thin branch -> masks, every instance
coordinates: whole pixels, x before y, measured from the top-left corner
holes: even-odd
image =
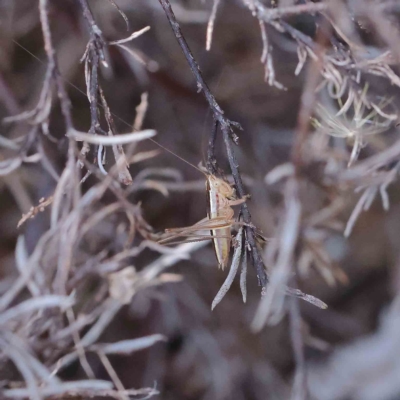
[[[51,36],[49,20],[48,15],[48,0],[40,0],[39,5],[40,19],[43,33],[44,41],[44,46],[48,59],[49,64],[48,68],[51,73],[51,75],[55,80],[57,87],[57,92],[60,102],[62,111],[65,121],[67,133],[73,126],[71,112],[71,104],[64,87],[63,80],[59,72],[57,64],[55,57],[55,52]]]
[[[100,42],[104,44],[105,42],[101,31],[97,25],[89,7],[87,0],[79,0],[82,8],[84,17],[89,27],[89,30],[91,35],[91,39],[96,42]],[[102,60],[103,60],[104,55],[103,53]]]
[[[292,150],[292,157],[293,163],[298,172],[301,167],[304,163],[302,151],[309,131],[311,117],[313,114],[317,95],[316,91],[320,78],[319,72],[321,71],[323,64],[324,45],[326,42],[328,37],[327,32],[327,26],[323,24],[318,33],[318,57],[308,67],[305,86],[301,98],[300,109],[298,114],[298,118],[294,144]]]
[[[247,299],[247,251],[248,253],[247,246],[247,242],[245,242],[245,245],[243,253],[242,260],[240,278],[240,287],[242,295],[243,302],[246,303]]]
[[[197,83],[198,89],[202,91],[207,101],[216,121],[220,125],[230,166],[237,190],[240,199],[246,195],[239,169],[239,166],[234,153],[232,141],[237,144],[238,140],[237,136],[232,132],[232,127],[240,128],[240,125],[226,118],[223,111],[217,102],[203,78],[199,67],[184,37],[179,24],[172,10],[169,0],[158,0],[163,8],[169,22],[176,38],[182,50]],[[251,253],[254,266],[255,266],[259,282],[262,287],[266,286],[268,280],[264,265],[256,244],[254,228],[246,225],[246,234],[247,240],[251,248]],[[243,203],[241,210],[244,222],[251,225],[251,216],[246,203]]]
[[[215,174],[219,171],[218,170],[217,162],[215,154],[215,144],[217,136],[218,128],[218,124],[219,126],[218,120],[214,120],[214,124],[213,129],[210,135],[209,140],[207,151],[207,168],[210,173]]]
[[[237,233],[235,241],[236,245],[231,265],[230,270],[227,276],[225,281],[218,292],[213,301],[211,307],[212,311],[218,305],[229,290],[236,276],[240,263],[242,255],[243,233],[243,227],[241,227]]]
[[[132,184],[132,177],[130,174],[128,167],[128,162],[122,145],[113,145],[112,147],[113,153],[117,167],[119,170],[118,174],[119,178],[119,181],[125,185],[129,185]],[[104,111],[105,118],[107,122],[108,126],[108,135],[111,137],[115,136],[116,132],[117,132],[113,118],[102,89],[99,85],[100,96]],[[101,164],[101,160],[98,160],[99,164]]]
[[[272,20],[290,16],[298,15],[307,13],[308,14],[314,14],[318,12],[327,11],[328,7],[326,3],[320,2],[322,3],[313,3],[299,4],[291,6],[272,8],[268,8],[258,3],[257,7],[259,10],[259,16],[263,19],[271,21]]]
[[[220,2],[220,0],[214,0],[212,9],[210,17],[208,23],[207,27],[206,44],[206,50],[208,51],[211,49],[214,26],[215,21],[218,7]]]
[[[100,351],[97,353],[103,365],[114,384],[120,393],[119,399],[122,400],[129,400],[129,397],[124,393],[125,389],[119,377],[106,355]]]
[[[307,384],[306,377],[307,379],[306,371],[304,353],[304,347],[302,331],[300,310],[299,309],[298,299],[292,296],[289,300],[289,311],[290,333],[296,368],[292,390],[291,400],[304,400],[308,398],[307,393]]]
[[[130,29],[130,26],[128,18],[124,12],[121,9],[118,5],[114,0],[108,0],[112,5],[112,6],[116,8],[116,9],[124,20],[125,22],[127,31],[131,30]]]

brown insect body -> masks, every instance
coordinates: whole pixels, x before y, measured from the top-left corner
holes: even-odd
[[[206,182],[208,205],[208,212],[207,212],[209,220],[216,220],[231,221],[234,215],[234,211],[231,207],[229,200],[236,200],[235,191],[229,184],[213,175],[208,175]],[[228,265],[231,243],[231,225],[210,230],[217,259],[220,267],[223,269]]]
[[[214,175],[206,174],[207,201],[208,205],[207,218],[204,219],[189,227],[166,229],[166,236],[159,240],[159,243],[164,244],[168,243],[172,245],[171,241],[179,237],[186,237],[195,240],[203,240],[208,237],[195,232],[209,229],[219,267],[223,269],[228,265],[232,239],[231,234],[232,227],[235,223],[234,218],[234,211],[231,206],[240,204],[244,202],[246,198],[240,199],[236,198],[235,190],[228,183]]]

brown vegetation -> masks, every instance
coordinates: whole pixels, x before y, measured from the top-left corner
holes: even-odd
[[[397,236],[400,230],[399,199],[397,194],[400,148],[397,132],[399,103],[398,3],[368,0],[312,2],[241,0],[234,1],[132,0],[26,0],[22,2],[0,2],[0,118],[0,346],[0,396],[7,398],[147,398],[158,396],[163,399],[392,399],[399,395],[399,259]],[[172,247],[160,243],[165,228],[192,226],[207,215],[205,185],[197,164],[234,185],[236,199],[251,198],[235,207],[235,221],[227,221],[234,232],[230,271],[219,271],[211,246],[197,237]]]

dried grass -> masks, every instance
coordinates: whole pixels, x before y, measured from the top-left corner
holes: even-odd
[[[139,337],[102,342],[121,310],[142,296],[152,295],[154,288],[182,282],[184,275],[167,271],[208,243],[195,240],[170,248],[155,241],[159,238],[143,217],[143,209],[161,194],[165,198],[176,194],[203,191],[203,181],[183,179],[184,174],[175,168],[153,164],[161,150],[145,149],[145,143],[165,134],[159,129],[142,129],[148,112],[162,113],[146,90],[146,74],[155,74],[162,83],[162,65],[134,45],[137,38],[152,40],[154,26],[131,31],[131,3],[109,1],[124,21],[129,35],[124,39],[108,40],[110,27],[102,28],[87,0],[79,0],[74,18],[86,28],[89,38],[81,60],[90,122],[85,130],[76,121],[74,98],[67,89],[68,78],[59,69],[57,54],[59,44],[52,32],[51,1],[38,0],[38,14],[27,12],[26,25],[30,17],[42,30],[46,70],[37,91],[37,98],[25,112],[0,75],[0,99],[7,109],[1,141],[0,177],[22,208],[17,228],[27,228],[16,238],[14,271],[2,276],[0,303],[0,371],[15,366],[12,378],[1,378],[2,394],[8,398],[29,398],[34,399],[76,397],[149,398],[159,394],[156,388],[131,389],[110,356],[130,357],[132,353],[168,342],[169,337],[158,331]],[[291,399],[307,399],[309,390],[319,398],[341,398],[337,392],[351,397],[350,389],[336,390],[346,379],[335,376],[329,381],[331,394],[321,395],[316,368],[308,366],[304,352],[305,342],[322,343],[306,333],[298,298],[326,310],[326,302],[299,289],[315,275],[322,277],[321,288],[345,285],[351,280],[340,263],[331,256],[327,244],[332,237],[354,235],[357,223],[379,196],[384,210],[389,212],[391,201],[389,187],[398,183],[400,142],[393,138],[398,118],[398,32],[384,24],[395,4],[357,0],[352,7],[340,1],[270,6],[257,0],[243,0],[242,13],[248,10],[259,27],[259,45],[265,82],[276,92],[290,88],[279,67],[277,41],[289,42],[299,59],[291,74],[294,80],[305,79],[291,155],[269,171],[260,163],[256,165],[268,192],[275,191],[279,200],[262,209],[275,220],[266,243],[258,243],[259,233],[246,203],[241,208],[230,270],[210,306],[217,311],[227,305],[239,270],[240,296],[245,304],[255,291],[260,302],[246,329],[258,332],[267,325],[278,325],[288,317],[294,364]],[[176,19],[206,25],[206,50],[212,53],[219,39],[214,31],[219,21],[224,22],[224,3],[213,0],[209,14],[160,0],[190,67],[214,117],[214,127],[210,135],[207,168],[215,174],[221,170],[214,146],[218,128],[222,134],[231,172],[240,199],[245,197],[243,182],[256,191],[256,177],[241,174],[233,145],[241,143],[235,131],[241,126],[229,120],[206,83]],[[190,381],[193,388],[202,387],[196,398],[232,399],[237,377],[247,376],[240,365],[224,356],[224,339],[216,338],[201,323],[191,338],[194,348],[183,350],[184,357],[177,360],[177,369],[187,372],[196,363],[201,365]],[[122,128],[118,114],[111,106],[113,96],[104,77],[114,79],[123,58],[143,88],[132,126]],[[30,197],[35,186],[24,181],[23,173],[41,168],[56,181],[51,191],[34,203]],[[312,37],[295,27],[292,19],[307,15],[317,32]],[[380,47],[366,43],[357,23],[369,24],[372,33],[383,41]],[[184,305],[212,319],[191,291]],[[267,361],[260,362],[248,376],[255,381],[263,370],[275,376]],[[65,380],[65,370],[75,363],[83,369],[79,379]],[[44,215],[49,220],[28,240],[27,230]],[[248,281],[249,265],[254,265],[260,288],[255,289]],[[393,96],[381,94],[379,81],[392,88]],[[92,357],[105,370],[106,378],[101,380]],[[265,394],[255,388],[253,398],[264,398]],[[53,160],[49,145],[55,145],[57,162]],[[384,333],[371,337],[379,346]],[[137,195],[150,191],[141,204]],[[369,398],[356,387],[357,398]],[[341,366],[340,356],[334,355],[333,362]],[[282,382],[279,393],[289,392]],[[16,29],[15,40],[25,36]],[[392,304],[391,315],[399,310]],[[343,348],[344,355],[354,352]]]

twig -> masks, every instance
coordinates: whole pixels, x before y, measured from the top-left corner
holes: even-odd
[[[243,227],[241,227],[238,232],[235,240],[236,246],[233,257],[230,269],[225,281],[218,292],[213,301],[211,307],[212,311],[218,305],[229,290],[236,276],[238,270],[242,255],[243,231]]]
[[[26,382],[27,389],[26,389],[29,394],[29,398],[36,400],[41,400],[41,396],[40,396],[37,382],[31,368],[27,365],[26,361],[16,349],[0,337],[0,347],[5,354],[10,358]]]
[[[247,246],[248,248],[247,243],[245,240],[244,247],[245,245],[244,250],[242,258],[241,270],[240,277],[240,287],[242,295],[243,302],[246,303],[247,299],[247,253],[248,251]]]
[[[287,16],[290,16],[302,14],[314,14],[318,12],[326,11],[328,7],[327,4],[322,2],[318,3],[313,3],[299,4],[291,6],[272,8],[268,8],[264,6],[257,2],[257,7],[259,10],[259,16],[267,20],[272,20]]]
[[[52,295],[45,295],[37,298],[27,300],[7,310],[0,314],[0,324],[3,325],[7,323],[10,320],[17,318],[21,315],[27,313],[36,311],[45,308],[50,308],[57,307],[63,310],[70,306],[74,303],[73,298],[64,296]]]
[[[113,145],[112,148],[115,162],[119,171],[118,170],[119,181],[125,185],[132,185],[132,178],[129,171],[128,167],[128,163],[122,145]],[[103,91],[100,85],[99,87],[100,96],[104,111],[105,118],[107,122],[108,128],[108,135],[111,137],[115,136],[116,130],[115,124],[109,107]],[[98,160],[99,164],[101,164],[101,160]]]
[[[209,141],[207,151],[207,168],[210,173],[215,174],[218,172],[217,159],[216,161],[215,150],[215,144],[218,130],[218,126],[219,124],[217,120],[214,120],[214,124],[213,129],[209,138]]]
[[[387,43],[397,63],[400,63],[400,51],[398,47],[399,34],[398,30],[388,17],[383,11],[381,6],[377,4],[366,2],[354,2],[357,8],[361,15],[368,19],[378,35],[383,41]]]
[[[53,203],[53,196],[49,196],[47,199],[43,198],[40,199],[38,205],[30,208],[30,209],[27,213],[23,214],[17,225],[17,228],[19,228],[29,219],[33,218],[39,213],[44,211],[46,207],[47,207]]]
[[[120,400],[129,400],[129,397],[124,393],[125,389],[118,375],[107,357],[103,352],[100,351],[97,353],[103,365],[114,384],[114,385],[118,390],[121,394],[119,396]]]
[[[67,133],[73,126],[71,112],[71,105],[68,97],[64,87],[63,80],[60,75],[55,57],[55,51],[52,42],[49,22],[47,9],[48,5],[48,0],[40,0],[39,5],[40,18],[43,34],[45,44],[44,46],[48,59],[49,64],[48,69],[51,75],[55,80],[57,88],[57,93],[60,101],[61,107],[62,112],[64,117]]]
[[[323,46],[318,46],[319,52],[320,53],[316,60],[311,63],[307,71],[306,83],[301,97],[300,110],[299,110],[295,140],[292,150],[292,161],[298,173],[304,163],[302,151],[309,131],[310,123],[310,119],[313,113],[317,95],[316,90],[320,77],[319,73],[322,67]],[[322,44],[326,41],[327,37],[322,27],[319,33],[318,38],[318,44]]]
[[[87,0],[79,0],[82,8],[84,17],[89,26],[90,33],[91,35],[91,39],[96,41],[99,40],[100,42],[105,43],[101,30],[98,27],[90,10]]]
[[[263,49],[261,58],[261,62],[264,64],[265,70],[264,80],[271,86],[275,86],[277,88],[281,90],[287,90],[284,86],[275,79],[275,72],[273,60],[271,52],[273,47],[269,45],[268,37],[265,22],[259,19],[259,23],[261,32],[261,36],[263,45]]]
[[[112,389],[112,383],[108,381],[96,380],[81,380],[62,383],[53,387],[38,388],[41,398],[48,397],[64,399],[68,397],[75,398],[90,398],[99,397],[119,399],[121,398],[121,394],[128,396],[137,396],[142,395],[147,396],[141,399],[147,399],[160,393],[155,388],[132,389],[128,389],[121,393],[120,391]],[[23,398],[32,399],[29,389],[25,388],[4,389],[4,395],[8,398],[22,399]]]
[[[301,323],[301,317],[299,308],[298,299],[292,296],[289,300],[289,311],[290,333],[292,345],[296,367],[294,379],[294,383],[292,389],[291,400],[305,400],[307,397],[307,390],[306,373],[304,353],[304,347]]]
[[[96,344],[90,347],[90,350],[100,352],[105,355],[110,354],[129,355],[134,352],[148,348],[161,341],[165,342],[167,339],[164,335],[158,334],[154,334],[146,336],[135,339],[125,340],[113,343],[104,343]]]
[[[90,40],[82,59],[85,60],[85,76],[88,98],[90,103],[91,123],[89,133],[93,135],[99,133],[106,136],[115,137],[117,132],[111,111],[108,106],[107,101],[99,81],[99,65],[100,61],[107,66],[105,59],[105,50],[107,47],[107,43],[104,38],[101,31],[96,24],[88,4],[86,0],[80,0],[87,26],[90,33]],[[120,182],[125,185],[132,185],[132,179],[128,167],[127,157],[121,144],[115,143],[112,147],[116,165],[119,170],[118,174]],[[127,38],[111,42],[110,44],[119,46],[123,43],[130,41],[148,31],[150,27],[146,27],[133,33]],[[103,166],[103,145],[100,143],[97,153],[97,162],[104,175],[108,173]],[[101,128],[99,109],[99,100],[101,100],[101,104],[104,111],[104,116],[108,126],[107,132]],[[85,156],[89,150],[88,141],[85,141],[81,151],[81,155]],[[142,99],[143,107],[146,107],[147,101],[146,94]],[[144,111],[141,116],[138,112],[139,117],[144,117]],[[138,123],[142,122],[139,119]]]
[[[133,125],[133,131],[138,131],[142,129],[142,127],[146,114],[148,106],[148,94],[149,93],[145,92],[141,94],[141,100],[139,104],[135,109],[136,113],[136,114]]]
[[[197,83],[198,89],[202,91],[216,120],[220,126],[222,133],[229,162],[239,198],[243,198],[246,194],[239,170],[239,166],[234,153],[232,145],[232,141],[237,144],[238,140],[237,136],[232,132],[232,127],[240,128],[240,125],[226,118],[223,111],[215,99],[203,78],[199,67],[185,39],[171,7],[169,0],[158,0],[163,8],[169,22],[176,38],[182,50]],[[262,287],[266,286],[268,280],[264,265],[256,244],[254,228],[246,225],[246,236],[251,249],[252,260],[255,267],[259,282]],[[251,224],[251,216],[246,203],[242,203],[241,210],[244,222],[249,225]]]
[[[116,9],[124,20],[125,22],[127,31],[129,31],[130,30],[130,26],[128,18],[125,13],[121,10],[117,3],[113,0],[108,0],[112,5],[112,6],[116,8]]]
[[[79,357],[80,363],[87,376],[91,379],[95,379],[95,374],[92,369],[90,365],[86,356],[85,350],[81,344],[81,340],[79,332],[76,330],[72,330],[72,336],[75,346],[77,352]],[[66,316],[68,320],[69,325],[75,324],[76,320],[72,307],[66,310]]]
[[[208,23],[207,27],[206,44],[206,50],[208,51],[211,49],[214,26],[215,21],[218,7],[220,2],[220,0],[213,0],[213,5],[210,17]]]
[[[252,330],[259,331],[266,323],[275,324],[280,321],[283,315],[285,293],[282,289],[286,287],[290,277],[291,271],[295,256],[295,251],[300,229],[302,207],[299,198],[299,184],[297,178],[293,177],[286,182],[284,195],[285,203],[285,213],[280,223],[279,236],[277,243],[276,259],[270,277],[270,283],[267,290],[260,303],[252,324]]]
[[[84,348],[94,343],[100,336],[121,308],[122,304],[110,298],[105,301],[103,306],[104,308],[102,313],[100,317],[96,322],[83,337],[80,342],[80,345]],[[78,351],[74,351],[66,355],[58,360],[55,366],[53,366],[53,374],[57,373],[62,369],[69,365],[78,358]]]
[[[87,90],[87,95],[90,105],[91,125],[88,133],[94,134],[100,126],[98,111],[98,68],[100,60],[104,62],[104,52],[103,50],[106,44],[101,31],[96,24],[88,4],[86,0],[79,0],[82,8],[84,17],[90,34],[90,39],[83,57],[82,58],[85,62],[85,78]],[[90,148],[89,144],[85,142],[80,150],[83,157],[89,152]]]

